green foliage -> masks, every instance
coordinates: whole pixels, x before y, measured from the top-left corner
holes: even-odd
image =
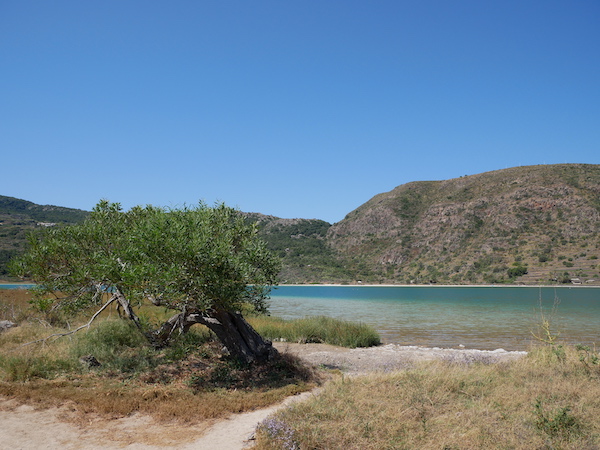
[[[258,238],[256,226],[250,225],[238,211],[220,204],[212,208],[200,203],[199,207],[169,210],[150,206],[133,208],[127,212],[122,211],[120,204],[101,200],[83,224],[48,229],[30,236],[30,250],[22,257],[12,262],[14,270],[21,275],[33,277],[37,284],[36,295],[38,299],[53,294],[57,300],[45,308],[72,314],[93,306],[99,311],[116,301],[126,317],[132,320],[150,343],[157,347],[166,346],[177,331],[185,333],[193,323],[201,323],[209,327],[233,355],[251,360],[270,356],[269,346],[239,317],[239,310],[266,313],[266,299],[280,271],[280,261],[269,252],[264,242]],[[145,304],[164,307],[176,312],[156,330],[149,330],[137,316],[132,306]],[[137,370],[133,367],[126,369],[127,362],[121,358],[120,370]]]
[[[71,348],[71,353],[75,359],[85,356],[91,355],[100,363],[103,370],[113,370],[120,373],[140,372],[149,368],[153,365],[153,351],[148,345],[144,338],[137,330],[133,324],[124,320],[105,320],[100,322],[88,331],[76,336],[76,340]]]
[[[39,296],[41,297],[36,297],[31,300],[30,303],[35,310],[44,313],[50,313],[51,309],[54,302],[54,299],[47,297]]]
[[[165,349],[165,359],[168,361],[177,361],[185,358],[196,351],[204,344],[210,341],[213,337],[207,328],[198,326],[188,332],[180,335],[170,343],[169,347]]]
[[[267,244],[267,248],[282,259],[282,266],[281,279],[287,283],[302,283],[321,282],[328,279],[332,280],[351,279],[350,270],[339,258],[327,242],[327,233],[331,225],[325,221],[300,219],[294,220],[260,217],[258,219],[250,217],[249,222],[257,221],[259,235]]]
[[[265,298],[279,271],[279,261],[271,256],[263,242],[257,238],[255,227],[247,225],[238,211],[220,204],[212,208],[200,203],[199,207],[174,210],[152,207],[135,207],[124,213],[119,204],[101,201],[84,223],[66,227],[45,229],[31,236],[29,253],[13,263],[13,268],[21,275],[31,275],[42,287],[39,293],[60,292],[66,295],[58,301],[60,306],[78,309],[98,302],[98,288],[112,292],[119,290],[132,302],[140,302],[147,298],[161,299],[164,305],[173,309],[194,308],[205,310],[209,308],[239,309],[245,304],[251,304],[258,312],[265,309]]]
[[[283,340],[291,342],[312,343],[324,343],[352,348],[373,346],[381,343],[379,335],[373,328],[365,324],[345,321],[323,316],[316,316],[288,321],[279,318],[261,317],[252,318],[251,322],[260,334],[271,340]]]
[[[570,283],[571,279],[571,277],[569,273],[567,272],[562,273],[557,279],[558,282],[563,284]]]
[[[79,357],[85,354],[94,354],[97,356],[105,352],[119,351],[129,348],[135,348],[146,343],[144,339],[136,332],[136,328],[129,322],[121,319],[107,320],[100,321],[98,324],[82,334],[78,335],[78,342],[74,349],[75,354]]]
[[[17,354],[13,355],[4,355],[0,356],[0,371],[4,380],[10,382],[23,382],[32,380],[37,378],[46,379],[53,379],[60,374],[70,372],[74,372],[78,371],[78,365],[71,359],[58,357],[54,358],[46,356],[38,356],[27,354]]]
[[[558,437],[565,439],[580,433],[580,424],[577,418],[571,414],[571,408],[567,406],[557,408],[556,410],[548,411],[545,409],[543,400],[539,398],[535,401],[534,410],[536,419],[535,423],[537,428],[553,438]]]
[[[552,355],[556,358],[557,361],[563,363],[565,362],[567,357],[566,353],[565,348],[562,344],[557,344],[559,345],[553,345],[550,347]]]
[[[514,267],[509,268],[507,271],[509,278],[516,278],[520,276],[524,275],[528,273],[528,269],[526,266],[519,264],[521,263],[516,263],[515,262]]]
[[[589,373],[594,370],[600,374],[600,356],[596,350],[582,344],[578,344],[575,348],[578,353],[580,361]]]
[[[4,249],[0,249],[0,276],[8,276],[9,274],[8,264],[11,259],[16,256],[20,253],[17,249],[12,249],[8,250]]]

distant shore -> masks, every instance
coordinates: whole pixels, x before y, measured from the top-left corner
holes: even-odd
[[[431,287],[446,288],[450,287],[467,288],[492,287],[499,288],[515,287],[524,288],[538,287],[551,288],[571,288],[575,287],[596,288],[600,288],[600,286],[595,284],[577,284],[543,285],[533,284],[529,285],[519,284],[473,284],[467,285],[445,284],[361,284],[354,284],[318,283],[316,284],[280,284],[277,286],[293,286],[300,287],[304,286],[327,287],[329,286],[334,287]]]
[[[332,283],[300,284],[292,283],[290,284],[280,284],[276,286],[306,286],[325,287],[329,286],[334,287],[434,287],[443,288],[454,287],[467,288],[490,287],[506,288],[507,287],[520,287],[525,288],[529,287],[560,288],[571,288],[575,287],[596,288],[600,288],[600,285],[594,284],[576,284],[544,285],[533,284],[529,285],[519,284],[471,284],[467,285],[445,284],[372,284],[356,283],[350,284]],[[26,286],[35,284],[36,283],[23,281],[17,282],[13,282],[4,280],[0,280],[0,286],[5,285],[21,285]]]

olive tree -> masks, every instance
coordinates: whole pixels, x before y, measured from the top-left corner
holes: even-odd
[[[131,319],[153,344],[158,347],[167,345],[176,333],[186,333],[193,324],[203,324],[212,330],[232,355],[248,363],[267,359],[276,352],[270,342],[263,339],[243,318],[241,310],[266,311],[266,300],[280,269],[280,261],[268,252],[264,243],[258,238],[255,226],[248,223],[238,211],[222,204],[211,207],[201,204],[195,208],[167,209],[150,206],[133,208],[125,213],[119,204],[101,200],[82,224],[45,230],[29,237],[29,251],[12,265],[20,275],[28,275],[36,281],[40,294],[55,296],[55,307],[76,310],[96,305],[96,313],[115,302],[125,318]],[[152,305],[173,310],[173,315],[155,330],[142,327],[134,306],[142,304]]]

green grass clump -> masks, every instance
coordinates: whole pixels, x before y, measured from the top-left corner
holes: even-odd
[[[75,359],[86,356],[93,356],[101,365],[103,370],[113,370],[122,373],[140,372],[152,367],[153,363],[154,350],[148,344],[145,338],[135,327],[132,323],[117,319],[102,320],[87,331],[79,334],[75,337],[75,341],[71,349],[71,353]]]
[[[13,382],[24,382],[36,379],[54,379],[59,375],[68,372],[75,372],[79,369],[76,363],[72,360],[67,358],[54,357],[47,355],[35,355],[30,353],[22,355],[0,355],[0,371],[1,377],[4,381]]]
[[[252,326],[265,338],[273,340],[284,340],[290,342],[315,343],[324,343],[351,348],[376,346],[381,343],[379,335],[373,328],[366,324],[350,322],[323,316],[316,316],[293,320],[286,320],[265,316],[259,316],[248,319]]]
[[[208,328],[200,325],[196,325],[186,333],[177,337],[171,341],[168,347],[164,351],[164,357],[166,361],[172,362],[182,360],[196,352],[205,344],[214,339],[214,337]]]

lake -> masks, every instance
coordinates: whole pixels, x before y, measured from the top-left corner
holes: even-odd
[[[559,339],[570,343],[597,344],[600,348],[600,288],[592,287],[448,286],[302,286],[282,285],[271,292],[270,310],[273,315],[289,319],[320,315],[369,324],[377,330],[385,343],[455,348],[462,345],[468,348],[487,350],[502,348],[506,350],[526,350],[534,339],[531,333],[539,331],[542,315],[550,320],[555,331],[560,333]],[[0,284],[0,289],[28,288],[33,285],[13,284]]]
[[[534,339],[531,333],[539,331],[542,315],[551,321],[554,330],[561,333],[559,339],[569,343],[600,344],[600,289],[591,287],[574,287],[470,286],[301,286],[283,285],[273,290],[271,295],[270,310],[273,315],[289,319],[320,315],[369,324],[377,330],[385,343],[434,347],[460,347],[489,350],[500,348],[507,350],[526,350]]]

